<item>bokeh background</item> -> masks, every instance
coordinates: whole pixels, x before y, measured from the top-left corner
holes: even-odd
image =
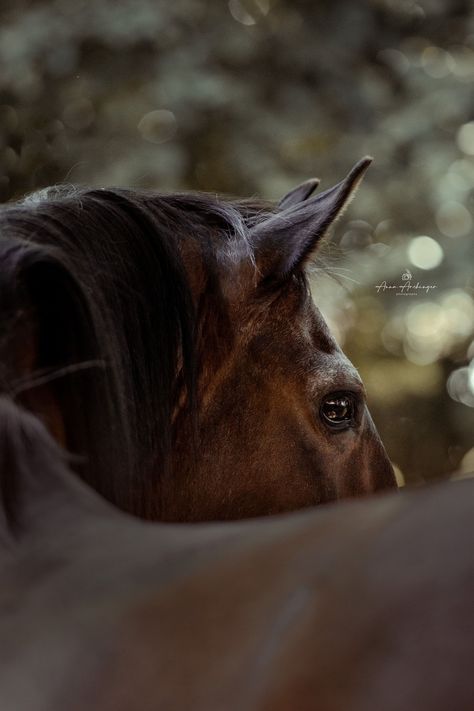
[[[145,186],[162,190],[193,189],[277,198],[296,183],[316,174],[326,187],[339,180],[359,157],[370,153],[376,160],[350,209],[335,230],[323,256],[327,268],[314,270],[313,293],[338,339],[360,371],[367,385],[372,413],[401,478],[410,484],[447,476],[462,476],[474,469],[474,13],[471,0],[180,0],[17,0],[0,3],[0,200],[5,201],[56,182]],[[406,284],[429,287],[397,293]]]

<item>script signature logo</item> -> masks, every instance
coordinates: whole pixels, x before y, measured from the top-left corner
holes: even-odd
[[[432,284],[424,284],[417,280],[415,281],[413,275],[407,267],[401,276],[401,284],[389,283],[385,280],[374,287],[378,293],[390,291],[397,296],[418,296],[419,293],[429,294],[431,290],[437,289],[437,286]]]

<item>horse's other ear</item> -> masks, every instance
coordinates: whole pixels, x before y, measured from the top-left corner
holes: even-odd
[[[281,283],[298,269],[303,267],[314,252],[323,236],[348,205],[372,160],[370,157],[365,157],[355,165],[345,179],[333,187],[317,195],[287,207],[258,224],[252,230],[252,240],[261,283]]]
[[[310,197],[321,182],[318,178],[312,178],[297,186],[282,197],[278,204],[279,209],[283,210],[300,203],[304,201]]]

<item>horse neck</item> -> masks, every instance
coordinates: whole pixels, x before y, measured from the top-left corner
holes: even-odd
[[[9,397],[1,396],[0,401],[0,465],[1,525],[3,541],[20,541],[26,536],[33,536],[46,527],[52,529],[56,537],[61,536],[62,522],[72,522],[82,516],[101,516],[111,508],[71,473],[65,462],[65,454],[58,446],[39,419],[16,404]]]

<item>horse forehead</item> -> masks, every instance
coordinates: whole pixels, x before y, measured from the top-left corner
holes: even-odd
[[[309,294],[302,304],[299,318],[295,319],[292,328],[294,337],[302,351],[303,361],[306,353],[309,360],[308,366],[320,380],[326,379],[330,382],[339,381],[352,381],[354,385],[363,385],[357,370],[338,344],[331,332],[321,312]]]
[[[335,367],[356,373],[355,369],[341,350],[319,310],[314,303],[310,294],[292,288],[286,295],[264,310],[264,318],[259,320],[253,325],[251,343],[253,349],[276,355],[300,365],[304,363],[307,369],[316,370],[320,362],[324,368]]]
[[[300,294],[299,303],[296,304],[289,314],[289,324],[293,337],[304,347],[312,349],[316,349],[321,352],[338,356],[343,354],[329,328],[321,312],[315,303],[310,293],[308,292],[304,294]]]
[[[327,353],[340,352],[340,349],[325,320],[321,312],[314,302],[311,296],[308,296],[306,307],[306,322],[308,331],[308,335],[312,342],[317,343],[320,348]]]

